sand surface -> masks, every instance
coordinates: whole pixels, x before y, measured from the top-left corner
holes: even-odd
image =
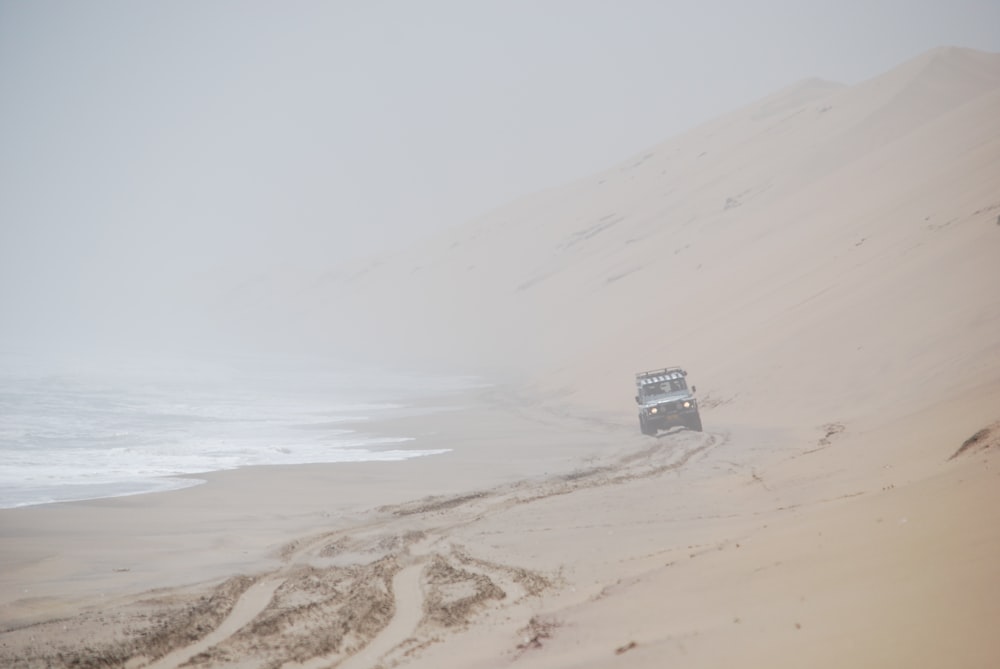
[[[939,48],[856,87],[805,81],[658,146],[600,175],[526,198],[405,253],[331,275],[288,308],[289,328],[329,334],[331,313],[357,316],[357,340],[343,334],[341,351],[373,346],[433,366],[483,370],[493,387],[439,401],[453,410],[381,423],[377,432],[416,437],[413,448],[450,448],[447,454],[402,462],[250,468],[207,475],[206,485],[168,493],[0,511],[0,665],[16,667],[663,667],[943,667],[1000,666],[1000,166],[1000,55]],[[676,430],[651,438],[638,434],[632,372],[670,364],[684,364],[698,390],[705,432]]]
[[[452,454],[408,462],[250,469],[213,475],[205,486],[170,493],[4,511],[1,659],[12,666],[71,666],[70,657],[88,666],[210,666],[367,667],[566,666],[660,666],[668,659],[700,667],[742,662],[748,666],[871,666],[906,662],[915,666],[989,666],[1000,650],[994,631],[1000,619],[1000,503],[1000,426],[993,426],[961,455],[948,460],[961,445],[917,438],[907,442],[911,466],[897,466],[899,454],[872,455],[882,438],[818,429],[810,441],[758,428],[676,430],[651,439],[620,426],[510,403],[405,422],[437,425],[436,443],[455,446]],[[503,438],[479,429],[488,416],[507,427]],[[548,452],[543,473],[533,452]]]

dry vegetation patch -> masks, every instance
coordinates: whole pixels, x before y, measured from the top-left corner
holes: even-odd
[[[23,669],[71,667],[77,669],[98,669],[124,667],[130,660],[142,659],[148,662],[164,656],[174,650],[195,643],[213,630],[228,616],[238,599],[256,580],[250,577],[241,575],[226,580],[208,595],[187,598],[175,596],[148,600],[107,610],[90,611],[71,618],[6,632],[0,638],[0,666]]]
[[[517,645],[517,650],[522,653],[528,650],[542,648],[545,641],[551,638],[553,631],[560,625],[556,621],[537,616],[533,616],[529,621],[528,625],[519,631],[523,639],[522,643]]]
[[[394,558],[388,558],[367,565],[344,568],[304,568],[284,581],[264,610],[249,624],[232,636],[191,660],[191,665],[224,666],[239,662],[239,658],[256,657],[268,666],[280,666],[288,661],[303,662],[318,657],[355,650],[377,635],[389,622],[395,613],[391,582],[399,568]]]
[[[490,600],[500,600],[506,598],[506,593],[489,576],[457,567],[441,556],[435,555],[425,573],[429,589],[424,604],[424,622],[446,627],[455,627],[467,624],[474,612]]]
[[[949,460],[952,460],[960,456],[976,452],[982,452],[995,447],[1000,446],[1000,420],[985,428],[981,429],[964,441],[962,445],[950,456]]]

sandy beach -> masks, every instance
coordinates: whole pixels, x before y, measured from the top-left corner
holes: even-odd
[[[408,461],[251,468],[208,474],[204,485],[173,492],[0,511],[0,665],[14,667],[280,667],[287,669],[403,667],[993,667],[1000,661],[1000,260],[1000,54],[939,48],[855,87],[806,81],[673,139],[599,175],[521,200],[408,251],[329,278],[288,310],[289,328],[326,335],[341,313],[360,314],[358,329],[338,334],[337,350],[376,350],[462,371],[475,365],[494,385],[439,401],[450,410],[365,427],[381,435],[415,437],[411,447],[451,451]],[[705,431],[672,430],[651,438],[638,433],[633,372],[670,364],[684,365],[697,390]]]
[[[962,444],[921,437],[925,426],[915,426],[902,443],[831,426],[806,437],[746,426],[695,433],[679,429],[650,440],[621,425],[536,407],[493,395],[490,408],[412,419],[386,429],[435,429],[434,444],[456,446],[451,454],[403,462],[246,469],[209,475],[207,485],[175,492],[3,511],[3,657],[9,666],[67,665],[72,657],[84,666],[229,666],[612,666],[660,666],[665,659],[704,667],[743,661],[750,666],[868,666],[905,661],[916,666],[988,666],[995,657],[1000,571],[993,559],[1000,548],[996,450],[1000,427],[994,426],[962,455],[948,460]]]

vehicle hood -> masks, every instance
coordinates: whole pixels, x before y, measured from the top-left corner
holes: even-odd
[[[694,399],[694,395],[686,391],[681,391],[672,393],[653,399],[644,402],[640,405],[643,409],[679,401]]]

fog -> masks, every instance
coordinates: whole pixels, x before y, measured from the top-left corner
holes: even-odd
[[[804,3],[784,2],[158,2],[0,2],[0,346],[46,350],[119,346],[210,345],[222,336],[211,306],[247,280],[268,282],[278,296],[354,259],[379,253],[456,225],[520,196],[593,173],[672,135],[808,76],[856,83],[936,45],[954,45],[1000,51],[1000,4],[992,0],[950,2],[902,1]]]

